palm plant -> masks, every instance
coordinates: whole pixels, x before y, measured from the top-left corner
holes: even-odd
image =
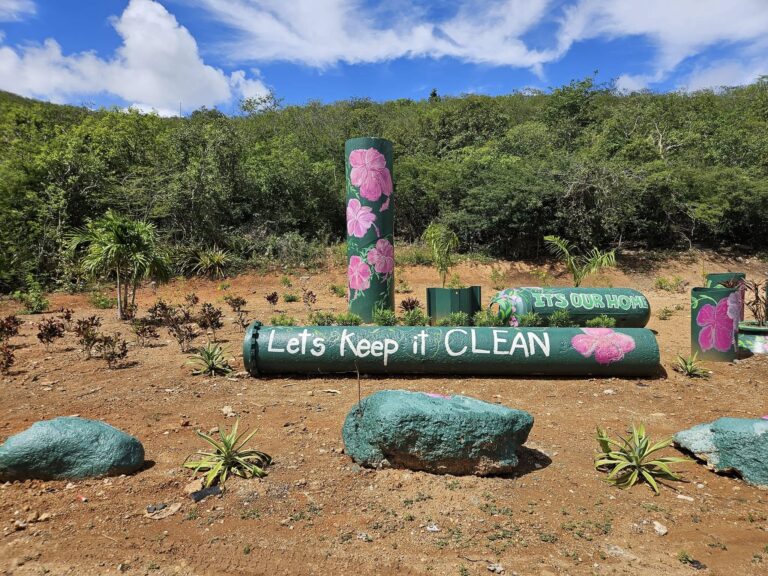
[[[195,255],[195,263],[192,270],[197,275],[206,277],[210,279],[221,279],[226,277],[226,272],[231,262],[231,254],[226,250],[214,246],[211,248],[204,248],[197,251]]]
[[[597,427],[597,440],[601,450],[595,457],[595,469],[603,471],[610,471],[606,481],[622,489],[631,487],[639,480],[645,480],[655,492],[659,492],[656,478],[661,478],[669,480],[681,480],[669,467],[670,464],[690,461],[686,458],[674,457],[662,457],[651,460],[651,455],[671,445],[673,441],[672,436],[653,444],[647,435],[643,423],[636,427],[633,423],[631,431],[631,437],[627,439],[620,436],[618,441],[611,439],[603,428]]]
[[[208,375],[212,376],[223,375],[227,375],[233,371],[226,358],[225,351],[219,344],[209,343],[197,349],[196,354],[192,355],[186,363],[198,367],[193,370],[193,375]]]
[[[429,246],[432,251],[435,265],[440,275],[442,287],[445,287],[447,274],[450,268],[454,263],[453,254],[458,247],[459,241],[455,233],[446,226],[438,223],[431,223],[424,232],[423,239]]]
[[[200,471],[206,472],[204,481],[205,487],[209,487],[216,481],[223,486],[230,474],[234,474],[243,478],[262,477],[267,475],[263,468],[272,463],[272,457],[265,453],[255,450],[245,450],[244,447],[255,434],[256,430],[238,435],[239,419],[228,434],[219,431],[220,441],[198,430],[196,434],[212,447],[214,451],[200,451],[186,459],[182,466],[195,470],[195,474]],[[195,456],[199,457],[198,461],[189,459]]]
[[[167,258],[162,254],[158,246],[154,224],[123,217],[108,209],[103,217],[88,223],[85,227],[75,231],[69,238],[70,250],[75,252],[81,248],[86,249],[82,261],[82,268],[91,276],[106,275],[115,277],[117,286],[118,306],[118,319],[125,319],[135,305],[135,295],[138,284],[143,280],[150,277],[160,281],[166,280],[170,274]]]
[[[710,374],[708,371],[701,366],[697,358],[699,352],[695,352],[692,356],[686,357],[678,355],[676,364],[673,369],[690,378],[708,378]]]
[[[594,247],[584,254],[575,253],[576,247],[568,241],[557,236],[551,235],[543,237],[551,253],[562,261],[571,275],[575,287],[579,287],[586,277],[608,267],[614,267],[616,263],[615,250],[604,252]]]

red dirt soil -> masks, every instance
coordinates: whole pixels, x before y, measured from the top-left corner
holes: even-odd
[[[768,574],[768,493],[733,477],[718,476],[696,462],[681,465],[686,482],[667,484],[656,497],[646,484],[623,491],[607,485],[592,464],[597,423],[617,435],[633,422],[644,422],[654,439],[721,416],[758,417],[768,414],[768,357],[754,357],[735,363],[704,364],[714,372],[709,380],[689,380],[671,369],[678,353],[689,354],[689,294],[656,291],[655,277],[678,275],[694,286],[699,285],[702,271],[744,270],[752,277],[764,277],[768,266],[756,260],[731,261],[715,254],[692,253],[651,266],[624,267],[592,279],[591,284],[634,287],[648,295],[654,311],[649,327],[657,331],[666,379],[361,378],[362,395],[390,388],[468,395],[532,412],[536,420],[516,475],[509,477],[451,477],[404,470],[362,470],[344,454],[340,433],[343,420],[358,398],[357,379],[288,377],[256,379],[240,374],[230,378],[193,376],[179,348],[162,327],[158,345],[142,349],[132,345],[124,367],[110,371],[100,359],[85,360],[70,332],[47,353],[35,337],[39,316],[25,316],[11,373],[0,380],[0,439],[19,432],[38,420],[73,414],[103,420],[141,439],[152,466],[132,476],[71,482],[26,481],[0,485],[0,572],[10,575],[95,575],[124,573],[137,575],[366,574],[482,575],[499,563],[507,574],[692,574],[687,557],[707,565],[706,575]],[[345,310],[345,300],[331,294],[331,283],[344,285],[344,268],[292,274],[293,289],[281,286],[281,274],[247,274],[233,278],[225,292],[216,281],[180,280],[138,294],[140,315],[158,297],[177,303],[190,291],[226,310],[226,326],[218,335],[236,358],[234,367],[241,371],[241,333],[223,299],[225,294],[245,296],[250,317],[268,320],[273,310],[263,297],[271,291],[299,293],[302,285],[318,293],[317,309]],[[228,480],[224,495],[195,504],[182,489],[193,477],[180,463],[202,445],[194,432],[234,423],[221,412],[230,405],[245,428],[259,428],[251,444],[275,456],[265,480]],[[86,295],[53,294],[50,308],[74,307],[76,319],[96,313],[104,317],[104,328],[134,339],[128,326],[114,319],[114,310],[94,310]],[[463,282],[482,285],[485,302],[493,293],[490,265],[463,264],[456,270]],[[434,270],[412,266],[399,271],[423,304],[426,287],[437,282]],[[528,263],[497,263],[509,286],[539,284]],[[181,503],[180,511],[160,521],[145,517],[146,506]],[[277,305],[303,322],[307,315],[302,302]],[[51,517],[16,530],[13,523],[44,514]],[[13,313],[19,305],[8,300],[0,304],[0,314]],[[662,322],[656,313],[667,306],[673,317]],[[668,527],[668,535],[656,535],[654,520]],[[556,277],[553,283],[566,285],[567,277]]]

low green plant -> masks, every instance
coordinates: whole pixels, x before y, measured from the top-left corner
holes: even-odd
[[[505,288],[506,275],[502,272],[500,268],[496,266],[491,267],[490,279],[492,287],[496,290],[501,290]]]
[[[286,288],[290,288],[294,285],[293,284],[291,280],[288,276],[282,276],[280,280],[281,285]]]
[[[476,313],[472,319],[474,326],[483,327],[493,327],[504,326],[502,321],[491,309],[484,309]]]
[[[674,276],[670,279],[665,277],[657,277],[655,280],[655,288],[663,291],[681,293],[685,291],[686,282],[680,276]]]
[[[398,243],[398,247],[395,253],[396,266],[431,266],[434,262],[434,256],[429,246],[422,242],[408,244],[402,243]]]
[[[701,366],[697,358],[698,351],[691,356],[685,357],[681,355],[677,355],[677,360],[674,369],[689,378],[709,378],[710,374],[708,371]]]
[[[98,309],[114,309],[117,305],[117,298],[110,297],[106,292],[94,290],[89,295],[89,301],[92,306]]]
[[[406,294],[412,292],[412,289],[409,283],[401,278],[398,278],[396,283],[395,292],[400,293]]]
[[[193,257],[192,273],[211,279],[222,279],[226,277],[227,270],[232,263],[232,255],[227,251],[216,246],[208,248],[204,248],[197,250]]]
[[[571,327],[576,326],[571,316],[567,310],[555,310],[547,319],[547,325],[550,327]]]
[[[666,320],[670,319],[673,315],[673,310],[667,307],[664,307],[658,311],[657,315],[658,319],[663,321]]]
[[[285,314],[286,313],[282,313],[271,317],[270,322],[271,326],[295,326],[297,323],[296,319]]]
[[[45,296],[39,282],[33,277],[29,275],[26,280],[26,291],[14,291],[13,298],[23,304],[24,308],[24,313],[29,314],[39,314],[45,312],[49,306],[49,302]]]
[[[448,282],[445,286],[450,289],[461,289],[467,286],[462,282],[460,278],[457,274],[453,274]]]
[[[585,322],[586,327],[597,327],[612,328],[616,326],[616,319],[603,314],[596,317],[590,319]]]
[[[309,324],[320,326],[332,326],[336,324],[336,316],[334,313],[330,312],[314,311],[309,316]]]
[[[600,450],[595,457],[594,465],[597,470],[608,472],[607,482],[623,489],[631,487],[639,481],[646,481],[655,493],[659,493],[657,478],[676,481],[682,479],[670,469],[670,465],[675,463],[688,462],[688,458],[672,457],[650,457],[657,452],[670,446],[673,441],[672,436],[655,443],[651,443],[651,438],[647,436],[643,423],[636,427],[633,423],[629,438],[619,437],[618,441],[610,438],[604,429],[597,427],[597,439]]]
[[[450,314],[450,315],[439,320],[435,325],[443,327],[450,326],[470,326],[471,324],[469,316],[466,312],[454,312]]]
[[[376,307],[373,312],[372,320],[374,324],[381,326],[393,326],[397,325],[398,321],[397,316],[394,311],[386,308],[380,307]]]
[[[332,284],[329,288],[331,293],[336,296],[340,298],[347,298],[347,289],[345,286],[338,284]]]
[[[283,300],[288,303],[298,302],[299,298],[297,294],[291,293],[285,293],[283,296]]]
[[[542,316],[535,312],[531,311],[521,315],[517,318],[519,327],[540,327],[545,325],[545,321]]]
[[[404,326],[424,326],[429,324],[430,319],[420,307],[415,309],[406,311],[401,315],[401,321]]]
[[[186,468],[193,469],[195,473],[200,472],[206,472],[204,479],[205,487],[209,487],[217,482],[222,486],[231,474],[244,478],[261,477],[266,476],[265,468],[272,463],[272,456],[257,450],[245,449],[246,445],[255,434],[256,430],[249,433],[245,432],[238,435],[239,419],[233,426],[229,433],[219,432],[219,441],[200,431],[196,432],[199,437],[209,444],[212,450],[200,451],[188,457],[182,465]],[[190,461],[194,456],[199,459]]]
[[[227,375],[233,371],[227,359],[225,350],[218,344],[209,342],[204,346],[197,349],[195,354],[191,355],[185,364],[195,366],[192,372],[193,375],[206,375],[210,376]]]
[[[348,312],[336,314],[336,324],[340,326],[358,326],[362,324],[362,317],[356,314]]]

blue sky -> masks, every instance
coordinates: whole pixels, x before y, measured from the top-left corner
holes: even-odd
[[[599,71],[598,81],[615,81],[620,90],[692,90],[747,83],[768,72],[768,0],[385,0],[0,0],[0,89],[50,101],[99,106],[133,106],[166,114],[187,113],[204,105],[232,113],[242,97],[263,95],[269,89],[288,104],[367,97],[377,100],[426,97],[433,87],[443,96],[467,93],[500,94],[527,88],[547,89]]]

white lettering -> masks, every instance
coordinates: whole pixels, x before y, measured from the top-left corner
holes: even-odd
[[[278,348],[273,346],[273,342],[275,334],[275,330],[272,330],[269,337],[268,344],[268,349],[267,347],[268,352],[284,352],[285,350],[281,348]]]
[[[500,344],[507,343],[507,339],[498,337],[501,334],[507,334],[507,330],[501,330],[493,329],[493,353],[496,355],[505,355],[510,353],[499,349]]]
[[[444,342],[445,348],[448,355],[453,357],[463,355],[467,350],[467,346],[465,346],[459,351],[453,351],[450,346],[449,342],[451,334],[458,332],[467,335],[466,331],[462,329],[452,329],[445,332]]]
[[[485,350],[477,347],[476,336],[476,331],[473,329],[471,329],[471,336],[472,352],[478,354],[489,354],[491,350]]]
[[[324,342],[324,338],[320,337],[317,337],[312,340],[313,347],[310,352],[313,356],[317,357],[322,356],[325,352],[326,348]]]
[[[550,342],[548,333],[546,332],[543,333],[543,340],[534,332],[528,332],[529,345],[531,354],[535,354],[535,343],[538,345],[545,357],[550,357]]]

